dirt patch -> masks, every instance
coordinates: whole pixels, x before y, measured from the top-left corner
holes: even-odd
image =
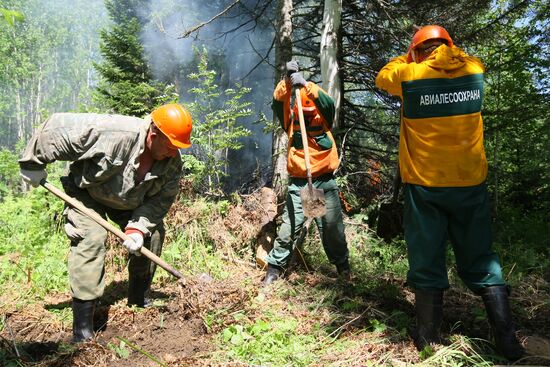
[[[205,365],[208,355],[213,349],[212,332],[217,331],[223,326],[223,322],[213,325],[206,325],[205,320],[207,315],[219,309],[230,310],[240,309],[255,295],[244,292],[240,283],[243,278],[235,278],[225,281],[217,281],[204,274],[189,279],[184,286],[178,283],[170,283],[161,288],[165,304],[145,309],[128,308],[123,299],[114,304],[98,304],[93,322],[98,329],[95,340],[75,345],[70,344],[72,333],[70,320],[60,320],[56,312],[70,313],[70,298],[59,296],[54,299],[59,303],[54,304],[30,305],[6,313],[5,326],[0,335],[0,366],[4,361],[17,360],[24,365],[41,366],[119,366],[123,367],[159,365],[155,359],[169,366]]]

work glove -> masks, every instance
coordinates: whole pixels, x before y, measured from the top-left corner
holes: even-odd
[[[286,63],[286,65],[287,75],[289,76],[293,74],[294,73],[299,71],[299,67],[297,61],[293,60],[292,60]]]
[[[292,74],[291,75],[290,77],[293,88],[294,87],[300,87],[298,88],[305,87],[307,83],[307,82],[300,72],[296,72]]]
[[[143,245],[144,241],[143,235],[137,232],[134,232],[126,235],[130,237],[124,241],[123,244],[128,250],[131,254],[138,256],[142,256],[140,250]]]
[[[20,174],[23,180],[34,187],[39,187],[40,183],[42,180],[47,178],[47,173],[45,169],[33,170],[31,170],[23,169],[21,167]]]

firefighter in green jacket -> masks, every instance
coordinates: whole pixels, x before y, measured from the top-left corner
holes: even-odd
[[[343,218],[338,188],[333,174],[339,164],[339,160],[335,142],[331,132],[335,111],[334,100],[323,90],[313,82],[307,82],[298,70],[297,62],[291,61],[286,64],[287,76],[277,84],[273,97],[273,109],[289,139],[287,169],[290,177],[283,219],[272,249],[266,259],[268,266],[263,285],[268,285],[280,278],[290,259],[296,239],[302,229],[305,220],[299,191],[307,185],[306,168],[296,102],[292,110],[290,101],[293,87],[300,88],[300,92],[307,135],[313,187],[324,190],[327,212],[323,217],[314,219],[319,230],[324,250],[330,262],[335,265],[338,273],[342,279],[350,279],[350,270],[347,244],[344,231]]]
[[[47,176],[46,165],[57,160],[71,161],[68,175],[61,180],[66,193],[104,217],[116,222],[130,238],[123,243],[130,253],[129,270],[128,305],[147,306],[147,295],[155,270],[155,264],[143,256],[139,256],[140,249],[143,245],[159,257],[164,239],[163,219],[176,198],[182,166],[179,148],[189,148],[192,125],[190,114],[180,104],[167,104],[156,109],[144,119],[118,115],[63,113],[53,114],[33,135],[19,161],[22,178],[36,188]],[[73,315],[73,342],[79,342],[93,338],[93,317],[96,300],[103,295],[105,285],[104,262],[107,231],[94,221],[70,206],[66,206],[64,213],[66,219],[65,230],[71,244],[68,263]]]
[[[431,25],[419,29],[414,35],[407,54],[395,58],[382,68],[376,79],[376,86],[402,99],[399,156],[400,175],[405,185],[405,202],[404,225],[409,261],[408,283],[415,291],[417,326],[414,337],[418,348],[440,340],[439,331],[442,319],[443,291],[449,287],[445,259],[447,239],[452,243],[459,276],[474,293],[482,297],[495,338],[496,349],[508,359],[520,358],[524,351],[516,338],[508,298],[508,289],[503,278],[498,256],[492,249],[490,204],[486,186],[487,162],[484,150],[481,108],[483,96],[484,67],[479,59],[468,55],[454,44],[447,31],[442,27]]]

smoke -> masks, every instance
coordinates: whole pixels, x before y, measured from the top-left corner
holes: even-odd
[[[235,7],[225,14],[203,26],[186,38],[181,38],[183,33],[204,22],[209,21],[225,9],[207,1],[197,2],[188,1],[183,4],[174,4],[170,0],[154,1],[150,9],[144,9],[147,19],[154,18],[143,31],[142,38],[151,69],[156,79],[163,81],[175,80],[181,96],[192,86],[185,72],[196,71],[196,65],[189,65],[194,55],[193,47],[206,47],[209,51],[209,55],[224,55],[215,61],[223,60],[225,64],[220,68],[224,71],[223,80],[225,85],[232,87],[237,83],[253,89],[245,98],[253,102],[252,107],[255,116],[238,121],[252,131],[252,136],[243,140],[244,147],[236,152],[230,152],[229,157],[230,181],[227,189],[233,190],[247,183],[256,171],[268,172],[266,168],[271,162],[271,135],[263,133],[263,124],[252,124],[262,112],[267,118],[271,118],[271,101],[273,89],[273,70],[262,60],[267,54],[273,40],[273,31],[269,24],[253,23],[242,25],[248,19],[242,15],[243,8]],[[264,173],[260,181],[265,181]]]

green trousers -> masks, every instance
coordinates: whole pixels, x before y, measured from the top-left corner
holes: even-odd
[[[66,220],[65,231],[71,242],[71,247],[68,262],[69,279],[72,297],[84,300],[94,300],[103,295],[105,284],[105,269],[104,262],[106,250],[105,243],[108,234],[107,230],[79,211],[67,205],[64,211],[64,215]],[[93,210],[105,219],[109,219],[116,223],[123,231],[131,217],[131,211],[116,210],[105,206],[95,201],[86,191],[75,186],[70,178],[63,178],[62,183],[67,194],[80,201],[88,208]],[[130,255],[128,269],[130,277],[135,277],[150,284],[156,269],[156,264],[144,256]],[[150,237],[145,238],[144,246],[160,257],[165,232],[162,222],[152,233]]]
[[[449,286],[446,263],[446,253],[447,239],[452,244],[459,276],[472,291],[476,292],[485,287],[505,284],[502,275],[500,263],[497,254],[492,250],[491,217],[488,192],[485,184],[471,187],[429,187],[407,184],[405,190],[404,229],[408,252],[409,269],[407,281],[410,286],[417,289],[436,290],[447,289]]]
[[[323,189],[325,195],[327,212],[323,217],[314,219],[320,234],[324,250],[330,262],[335,265],[339,265],[345,263],[348,259],[348,250],[345,237],[342,212],[337,184],[334,179],[333,175],[325,175],[313,180],[314,188]],[[307,179],[291,178],[288,189],[286,203],[282,219],[282,223],[278,231],[273,248],[266,258],[267,263],[285,268],[289,262],[297,239],[302,229],[305,219],[302,207],[299,190],[307,186]]]

